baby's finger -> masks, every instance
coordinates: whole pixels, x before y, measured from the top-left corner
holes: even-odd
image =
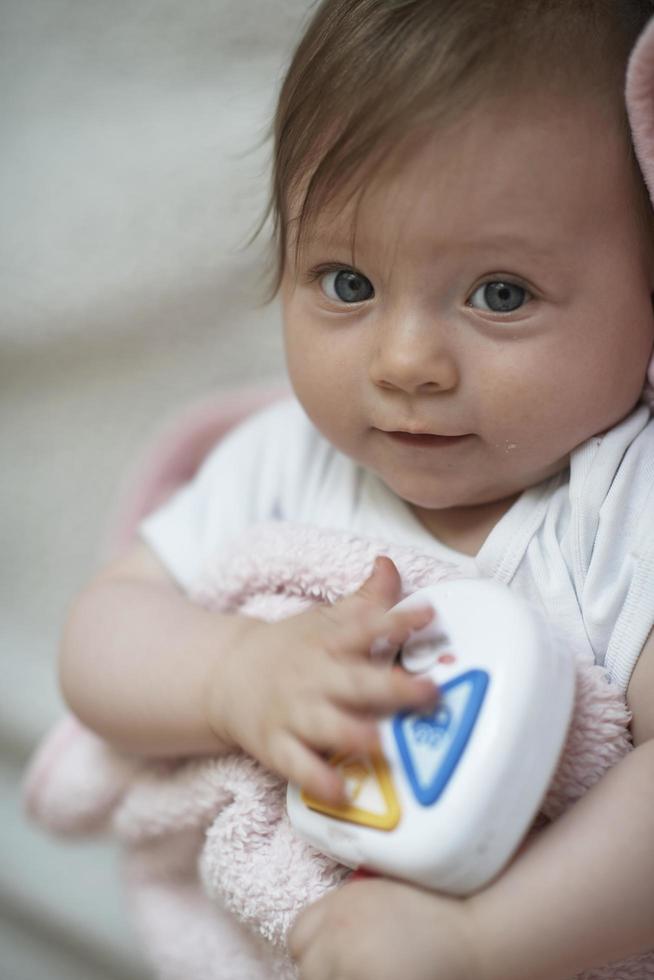
[[[298,785],[311,796],[330,804],[337,806],[347,802],[343,778],[335,768],[287,732],[278,732],[270,749],[271,765],[282,777]]]
[[[390,714],[406,708],[428,709],[436,705],[439,697],[438,688],[428,677],[411,675],[400,668],[390,669],[360,665],[347,667],[332,678],[330,694],[335,703],[355,711],[364,711],[378,715]]]
[[[386,613],[384,620],[380,627],[382,634],[387,640],[389,644],[399,647],[406,642],[412,632],[423,629],[433,621],[436,615],[435,611],[431,605],[421,605],[413,608]]]
[[[399,601],[401,594],[401,580],[397,568],[389,557],[380,555],[375,560],[371,573],[357,591],[340,599],[333,603],[320,607],[320,614],[336,627],[346,626],[353,617],[355,621],[365,621],[372,612],[382,613],[391,608]]]
[[[401,579],[396,566],[390,557],[385,555],[379,555],[375,560],[370,575],[350,599],[358,598],[387,609],[399,601],[401,590]]]
[[[371,653],[396,649],[407,640],[411,632],[423,629],[434,619],[435,613],[433,607],[427,604],[384,612],[378,609],[359,610],[357,614],[351,616],[350,621],[343,624],[344,628],[340,636],[335,638],[339,644],[338,655],[350,657],[368,657]]]
[[[342,752],[354,751],[369,752],[378,747],[378,727],[375,719],[354,715],[328,702],[324,702],[317,706],[310,706],[305,703],[295,705],[289,722],[291,730],[306,744],[319,751]]]

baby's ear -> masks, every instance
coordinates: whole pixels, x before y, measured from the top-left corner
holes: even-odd
[[[633,143],[640,167],[650,194],[650,198],[654,200],[654,16],[642,32],[633,49],[627,66],[625,96]]]

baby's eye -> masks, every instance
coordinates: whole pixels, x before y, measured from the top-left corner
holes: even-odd
[[[358,303],[371,299],[374,295],[374,288],[367,278],[354,270],[343,269],[328,272],[320,277],[320,284],[323,291],[329,299],[346,303]]]
[[[492,281],[483,284],[476,289],[469,301],[474,308],[501,313],[513,312],[521,307],[532,296],[526,289],[514,283],[502,281]]]

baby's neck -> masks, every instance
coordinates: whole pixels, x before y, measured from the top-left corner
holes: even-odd
[[[460,553],[475,557],[491,531],[520,495],[516,494],[501,500],[472,506],[437,510],[431,510],[414,505],[410,505],[412,511],[423,526],[436,538],[445,545]]]

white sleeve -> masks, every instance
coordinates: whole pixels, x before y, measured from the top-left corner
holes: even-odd
[[[654,624],[654,422],[643,408],[606,435],[597,446],[592,465],[587,468],[581,489],[584,499],[577,525],[577,555],[584,573],[581,602],[585,626],[598,663],[603,663],[610,677],[622,690],[626,690],[634,667]]]
[[[288,469],[293,467],[288,448],[298,445],[292,434],[303,423],[295,402],[285,400],[254,414],[226,435],[210,453],[192,481],[179,490],[169,501],[142,522],[138,532],[177,582],[186,590],[193,584],[207,559],[215,556],[250,525],[265,520],[288,517],[287,508]]]

